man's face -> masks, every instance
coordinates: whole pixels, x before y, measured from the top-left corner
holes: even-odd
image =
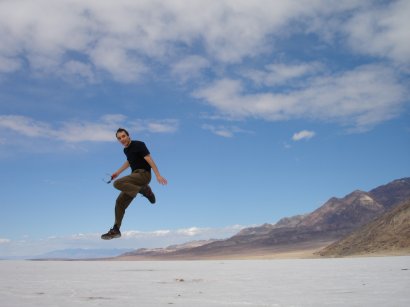
[[[123,131],[118,133],[117,134],[117,139],[124,147],[128,147],[131,141],[129,136],[124,132]]]

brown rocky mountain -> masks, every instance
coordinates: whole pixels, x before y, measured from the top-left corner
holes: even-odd
[[[345,238],[338,241],[321,250],[318,254],[322,256],[344,256],[365,254],[374,253],[410,253],[410,199],[406,202],[397,206],[368,224],[353,232]]]
[[[322,231],[330,231],[334,230],[345,231],[349,231],[368,222],[378,215],[384,212],[385,207],[372,198],[372,194],[357,190],[342,198],[332,198],[329,200],[322,206],[304,218],[296,227],[305,227],[313,230]]]
[[[295,215],[297,216],[283,218],[280,220],[275,224],[270,224],[266,223],[261,226],[253,227],[246,228],[241,230],[237,235],[238,236],[260,235],[265,235],[272,231],[274,229],[289,227],[293,227],[300,223],[306,216],[307,215]]]
[[[410,191],[409,187],[410,183],[410,178],[402,178],[404,179],[399,179],[392,182],[388,184],[380,186],[370,191],[369,193],[373,199],[382,204],[387,209],[389,209],[400,203],[402,203],[410,198]]]
[[[277,224],[265,224],[261,226],[248,228],[242,230],[231,238],[171,250],[161,249],[147,253],[143,250],[127,253],[128,257],[148,256],[153,258],[162,257],[166,254],[166,258],[203,258],[223,256],[230,256],[253,253],[273,253],[293,249],[325,246],[336,241],[378,217],[404,200],[410,199],[410,178],[403,178],[389,183],[367,192],[357,190],[341,198],[331,198],[322,206],[311,213],[282,219]]]

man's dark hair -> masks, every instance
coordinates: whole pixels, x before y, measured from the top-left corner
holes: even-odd
[[[123,128],[119,128],[116,133],[116,137],[118,134],[118,133],[123,132],[125,132],[126,135],[129,136],[129,134],[127,130]]]

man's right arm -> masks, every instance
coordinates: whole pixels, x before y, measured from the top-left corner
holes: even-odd
[[[114,179],[118,177],[123,171],[127,169],[130,165],[128,161],[128,159],[118,170],[111,175],[112,179]]]

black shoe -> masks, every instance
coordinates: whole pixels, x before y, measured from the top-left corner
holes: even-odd
[[[145,185],[140,191],[141,194],[149,200],[151,204],[154,204],[156,201],[155,195],[152,191],[149,185]]]
[[[101,234],[101,239],[106,240],[110,240],[112,239],[121,237],[121,233],[117,226],[115,226],[112,228],[106,233],[102,235]]]

